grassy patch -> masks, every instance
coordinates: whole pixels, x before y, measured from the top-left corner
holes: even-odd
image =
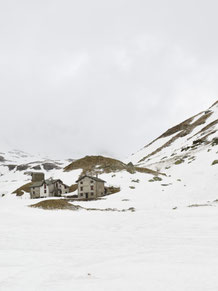
[[[94,171],[96,170],[96,166],[98,166],[97,170],[102,171],[105,173],[109,173],[124,170],[127,168],[127,165],[118,160],[106,157],[100,156],[86,156],[86,157],[73,161],[71,164],[66,167],[65,167],[64,171],[66,172],[78,169],[82,169],[84,173],[88,171]]]
[[[127,164],[126,164],[118,160],[107,157],[101,156],[87,156],[85,157],[74,161],[66,167],[64,169],[65,172],[67,172],[78,169],[82,169],[82,173],[83,175],[87,173],[87,172],[98,173],[112,173],[125,170],[126,171],[132,174],[137,173],[135,172],[147,173],[155,175],[160,174],[157,172],[146,168],[136,167],[131,163]]]
[[[164,157],[160,159],[163,160],[167,158],[167,156],[164,156]]]
[[[212,146],[218,145],[218,138],[214,138],[212,141]]]
[[[42,209],[45,210],[73,210],[75,211],[81,209],[89,211],[105,211],[122,212],[126,212],[128,211],[135,212],[135,208],[133,207],[126,209],[119,210],[115,208],[107,208],[103,209],[97,208],[86,208],[76,205],[74,205],[68,202],[67,200],[63,199],[52,199],[48,200],[45,200],[35,204],[29,206],[29,207]]]
[[[198,139],[194,141],[193,140],[193,145],[199,145],[205,142],[203,139]]]
[[[181,150],[181,153],[183,151],[187,151],[192,147],[188,146],[187,147],[183,147]]]
[[[76,191],[78,189],[78,185],[76,184],[72,184],[69,189],[69,191],[70,193]]]
[[[154,179],[150,179],[149,182],[162,181],[162,178],[158,177],[159,176],[155,176],[155,177],[152,178]]]
[[[17,189],[12,193],[17,195],[15,196],[21,196],[25,193],[24,192],[30,193],[30,186],[34,183],[30,182],[26,184]]]
[[[178,165],[184,162],[184,160],[182,159],[177,160],[174,164],[177,165]]]
[[[77,210],[81,207],[73,205],[66,200],[62,199],[51,199],[49,200],[45,200],[35,204],[31,205],[30,206],[30,207],[43,209],[46,210],[65,210],[63,209],[70,210]]]
[[[133,180],[135,179],[131,180],[131,182],[138,183],[141,181],[139,179]]]
[[[120,187],[117,187],[112,186],[108,187],[105,187],[106,191],[107,196],[108,195],[111,194],[114,194],[120,192],[121,188],[120,190]]]
[[[133,212],[135,212],[135,208],[133,207],[129,207],[131,208],[125,209],[120,210],[116,208],[108,208],[104,209],[94,208],[84,208],[85,210],[92,211],[101,211],[105,212],[105,211],[107,212],[108,211],[112,212],[110,211],[115,212],[130,212],[128,211]]]
[[[209,206],[213,206],[209,204],[193,204],[188,206],[189,207],[200,207]]]

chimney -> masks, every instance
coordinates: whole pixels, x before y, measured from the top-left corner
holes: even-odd
[[[45,176],[44,178],[44,173],[40,172],[32,172],[31,174],[32,178],[32,182],[35,182],[44,180]]]

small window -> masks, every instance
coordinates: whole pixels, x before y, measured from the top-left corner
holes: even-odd
[[[81,198],[83,195],[83,193],[80,193]]]
[[[94,190],[94,186],[91,186],[91,190]]]
[[[46,188],[46,184],[44,184],[44,188]]]
[[[93,183],[95,181],[92,180],[89,182]]]
[[[35,194],[35,191],[33,191],[33,194]]]
[[[80,187],[80,191],[83,191],[83,187]]]
[[[95,193],[91,192],[91,196],[95,195],[93,194]]]
[[[46,193],[46,190],[44,190],[44,193]]]
[[[83,181],[81,181],[80,184],[83,184]]]

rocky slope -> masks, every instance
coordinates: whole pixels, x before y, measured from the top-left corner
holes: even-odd
[[[145,167],[157,167],[162,169],[168,164],[172,165],[189,158],[194,159],[194,155],[202,150],[203,151],[207,150],[218,143],[218,101],[209,108],[209,109],[198,114],[169,129],[159,137],[141,149],[130,157],[127,162],[131,162],[138,166]]]
[[[206,203],[217,199],[218,195],[218,106],[218,101],[208,109],[169,129],[163,134],[152,142],[131,156],[126,162],[131,162],[135,165],[142,167],[147,167],[154,170],[164,172],[169,182],[155,181],[156,184],[160,184],[154,189],[159,193],[164,192],[165,196],[159,196],[159,201],[163,199],[163,203],[173,202],[178,205],[181,204],[186,205],[189,203]],[[148,191],[151,195],[154,190],[150,186],[146,185],[140,191]],[[155,203],[149,197],[149,202]]]

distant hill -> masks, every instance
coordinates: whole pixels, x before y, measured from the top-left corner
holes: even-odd
[[[160,204],[170,206],[168,205],[191,204],[195,204],[199,202],[204,204],[211,199],[218,200],[218,101],[208,109],[195,115],[173,127],[169,129],[160,136],[131,156],[124,162],[109,157],[99,156],[86,156],[82,158],[74,160],[53,160],[27,154],[21,151],[0,152],[0,194],[10,194],[14,192],[18,195],[23,195],[28,197],[29,187],[32,178],[27,174],[32,171],[41,171],[45,173],[46,178],[58,178],[71,187],[71,192],[76,191],[77,185],[75,184],[78,177],[86,173],[93,175],[98,175],[101,179],[105,180],[108,188],[112,187],[119,188],[121,192],[115,193],[125,200],[131,199],[137,196],[137,203],[156,206]],[[108,204],[111,199],[107,197]]]
[[[118,160],[107,157],[101,156],[87,156],[85,157],[74,161],[64,168],[64,172],[68,172],[73,170],[82,169],[82,174],[84,174],[88,172],[95,174],[112,173],[120,171],[126,171],[133,174],[133,173],[140,172],[148,173],[156,175],[158,175],[159,174],[155,171],[146,168],[134,167],[132,163],[126,164]]]

